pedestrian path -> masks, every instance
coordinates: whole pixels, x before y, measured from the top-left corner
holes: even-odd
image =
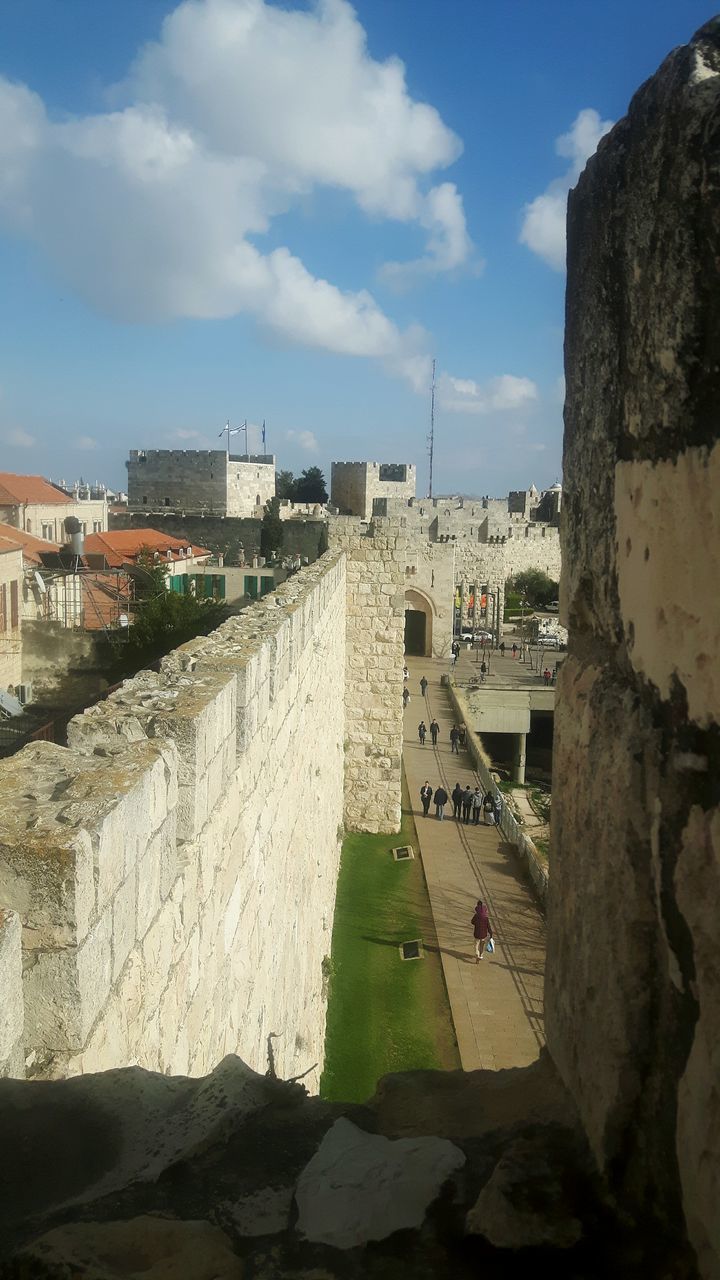
[[[463,1069],[498,1069],[526,1065],[535,1060],[544,1044],[543,1015],[543,988],[545,953],[545,921],[520,875],[515,856],[498,828],[460,824],[452,818],[452,802],[446,807],[445,821],[436,820],[433,807],[424,819],[418,791],[427,778],[433,789],[442,783],[449,796],[456,782],[477,784],[468,753],[452,754],[449,737],[454,715],[446,688],[440,685],[440,675],[447,670],[447,664],[433,659],[409,658],[411,700],[404,713],[404,765]],[[496,946],[495,954],[476,964],[471,919],[478,897],[487,902]],[[424,747],[418,742],[417,727],[422,718],[428,727],[434,715],[441,727],[437,746],[433,749],[429,733]],[[421,697],[420,680],[423,675],[430,681],[425,699]]]

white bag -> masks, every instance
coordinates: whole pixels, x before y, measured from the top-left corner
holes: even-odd
[[[489,937],[486,946],[486,950],[488,954],[494,954],[495,948],[494,943],[492,937]]]

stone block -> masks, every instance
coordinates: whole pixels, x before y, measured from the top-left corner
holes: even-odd
[[[112,981],[115,982],[135,942],[137,922],[136,915],[136,876],[134,871],[118,889],[112,904]]]
[[[113,929],[112,910],[107,910],[100,918],[77,951],[76,962],[78,994],[80,1005],[79,1028],[81,1039],[85,1040],[98,1015],[107,1002],[112,982],[112,945]]]

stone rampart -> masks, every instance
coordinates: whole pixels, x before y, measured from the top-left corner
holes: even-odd
[[[407,541],[401,521],[377,518],[368,526],[354,517],[337,517],[328,522],[330,548],[346,551],[347,594],[345,708],[346,725],[345,822],[350,829],[374,832],[397,832],[401,821],[402,677],[404,642],[404,593]]]
[[[159,673],[144,672],[70,723],[68,749],[37,743],[0,765],[0,787],[17,800],[0,814],[0,904],[15,909],[22,920],[24,1047],[29,1073],[40,1076],[72,1074],[135,1063],[164,1072],[202,1074],[229,1052],[239,1052],[262,1072],[270,1034],[278,1070],[285,1077],[313,1068],[307,1083],[316,1086],[323,1057],[325,1006],[323,959],[329,953],[343,811],[346,557],[335,553],[301,572],[260,603],[166,657]],[[7,1047],[12,1070],[14,1020],[0,1035],[0,1061]]]
[[[720,400],[720,283],[717,228],[720,224],[720,19],[713,19],[687,46],[676,49],[633,99],[628,114],[601,143],[569,197],[563,529],[565,570],[560,609],[570,628],[569,652],[557,684],[545,1027],[551,1054],[577,1103],[592,1147],[625,1210],[650,1218],[656,1235],[688,1232],[704,1277],[720,1275],[720,966],[717,959],[720,898],[720,686],[717,661],[720,644],[720,561],[718,404]]]

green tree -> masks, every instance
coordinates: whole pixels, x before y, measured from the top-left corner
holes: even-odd
[[[183,595],[170,591],[167,587],[164,567],[157,561],[149,548],[142,548],[137,559],[137,570],[134,574],[134,605],[132,625],[115,646],[118,675],[127,675],[197,635],[218,626],[222,615],[222,606],[212,601],[197,600],[192,594]]]
[[[285,499],[294,500],[296,482],[292,471],[288,470],[282,470],[276,473],[276,496],[281,499]]]
[[[328,496],[324,475],[319,467],[312,467],[304,470],[295,482],[295,501],[301,502],[322,504],[327,502]]]
[[[266,503],[262,522],[260,542],[261,554],[268,560],[275,559],[282,552],[284,540],[284,528],[279,512],[279,499],[276,495]]]
[[[510,587],[522,597],[530,605],[534,607],[541,606],[558,597],[559,584],[555,582],[544,572],[536,569],[530,569],[514,575],[509,581]]]

